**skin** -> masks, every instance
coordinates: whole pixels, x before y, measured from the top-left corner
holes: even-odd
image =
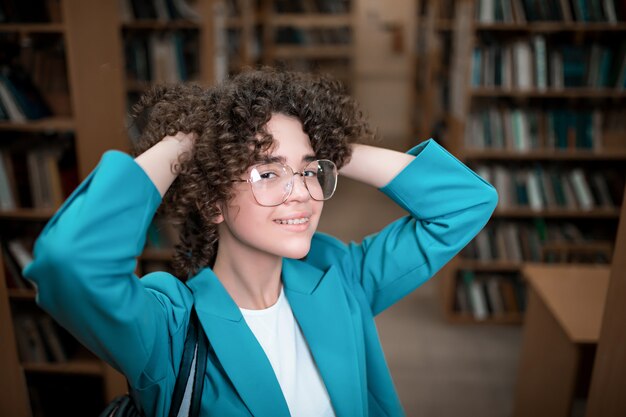
[[[280,275],[283,256],[296,259],[304,257],[309,251],[312,237],[318,225],[324,202],[312,200],[300,176],[295,176],[293,191],[284,203],[274,207],[265,207],[258,204],[255,199],[248,183],[235,183],[233,199],[221,207],[222,215],[218,220],[219,246],[214,271],[229,293],[240,307],[250,309],[264,308],[273,305],[280,293],[281,284]],[[284,163],[299,172],[307,165],[307,157],[315,156],[308,136],[303,132],[301,123],[298,119],[280,114],[275,114],[268,123],[267,128],[274,138],[276,146],[271,156],[284,159]],[[286,225],[278,224],[275,219],[304,218],[310,219],[307,223],[300,225]]]
[[[302,258],[307,254],[323,208],[323,203],[311,199],[300,177],[296,176],[294,180],[294,191],[284,203],[275,207],[260,206],[254,199],[248,183],[235,183],[235,197],[219,206],[223,214],[215,220],[218,224],[219,246],[214,271],[237,305],[246,309],[264,309],[276,303],[281,289],[281,270],[283,257]],[[340,175],[380,188],[389,183],[415,157],[401,152],[360,144],[352,144],[352,159],[340,171]],[[135,159],[154,183],[162,197],[177,176],[165,166],[171,166],[181,154],[192,150],[196,135],[178,132],[175,136],[168,136]],[[313,154],[310,142],[298,119],[280,114],[274,114],[268,123],[268,129],[273,135],[277,143],[271,155],[283,157],[286,164],[299,172],[306,164],[302,158]],[[285,226],[276,224],[273,220],[295,216],[299,217],[307,215],[310,219],[306,226]]]

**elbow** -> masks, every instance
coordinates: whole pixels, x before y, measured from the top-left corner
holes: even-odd
[[[71,288],[76,287],[69,282],[76,282],[71,278],[72,272],[72,257],[71,246],[55,240],[53,241],[41,237],[37,242],[32,261],[23,269],[23,277],[33,284],[36,290],[37,296],[37,303],[45,309],[51,296],[56,290],[60,290],[67,287]]]
[[[487,191],[486,196],[486,201],[485,206],[488,218],[490,218],[496,208],[498,203],[499,197],[497,190],[492,186],[490,186]]]

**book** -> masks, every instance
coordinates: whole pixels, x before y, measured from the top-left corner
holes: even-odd
[[[533,38],[533,42],[535,62],[535,84],[538,90],[543,91],[547,90],[548,84],[548,73],[547,62],[546,43],[545,38],[541,35],[535,35]]]
[[[461,272],[462,274],[462,279],[468,293],[473,317],[477,320],[483,320],[488,317],[487,302],[483,291],[482,291],[480,283],[477,281],[473,271],[465,270]]]
[[[20,68],[6,68],[0,74],[0,79],[3,85],[12,97],[17,106],[26,119],[33,120],[44,118],[52,115],[52,111],[39,90],[35,87],[29,74]]]
[[[594,208],[594,203],[592,195],[590,189],[583,172],[582,169],[576,168],[570,172],[569,177],[571,180],[577,200],[582,210],[590,210]]]
[[[12,163],[10,155],[7,151],[0,149],[0,210],[9,210],[16,209],[19,205]]]
[[[17,262],[21,271],[28,265],[32,262],[33,258],[31,251],[28,249],[23,241],[19,239],[13,239],[8,242],[7,247],[8,251],[11,255]]]
[[[499,279],[494,276],[489,276],[486,280],[485,284],[487,289],[487,294],[492,311],[494,316],[504,315],[505,311],[503,297],[501,293],[500,288]]]

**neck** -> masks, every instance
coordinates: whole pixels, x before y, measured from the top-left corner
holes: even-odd
[[[231,247],[227,248],[226,242],[220,241],[213,270],[216,275],[229,294],[240,308],[257,310],[267,308],[275,304],[280,294],[281,285],[282,257],[260,252],[251,248],[239,247],[235,250]]]

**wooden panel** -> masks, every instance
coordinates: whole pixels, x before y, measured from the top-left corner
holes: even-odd
[[[572,343],[596,343],[599,339],[606,295],[609,283],[609,267],[602,265],[534,265],[530,264],[523,267],[522,272],[529,284],[537,293],[569,337]]]
[[[626,312],[626,250],[626,192],[622,205],[618,233],[611,270],[609,289],[607,297],[600,338],[596,355],[588,405],[588,417],[626,416],[626,397],[623,392],[626,385]]]
[[[5,416],[26,417],[31,414],[24,375],[20,365],[14,334],[13,324],[11,316],[9,300],[7,292],[2,256],[0,256],[0,301],[0,338],[2,346],[0,353],[0,415]]]
[[[214,0],[203,0],[195,2],[195,7],[201,18],[200,27],[201,25],[200,36],[200,69],[201,83],[204,85],[211,85],[215,83],[216,74],[215,53],[215,40],[214,31],[215,29],[213,20]]]
[[[122,59],[121,36],[118,2],[91,0],[64,0],[62,4],[64,21],[66,25],[66,42],[73,111],[76,128],[79,175],[82,180],[94,168],[103,153],[108,149],[129,150],[129,142],[124,127],[125,101],[123,85],[124,68]]]
[[[514,417],[535,417],[539,416],[562,417],[568,417],[574,392],[578,363],[581,356],[577,346],[573,344],[532,287],[529,291],[528,307],[525,317],[525,323],[523,333],[523,341],[514,404]]]

